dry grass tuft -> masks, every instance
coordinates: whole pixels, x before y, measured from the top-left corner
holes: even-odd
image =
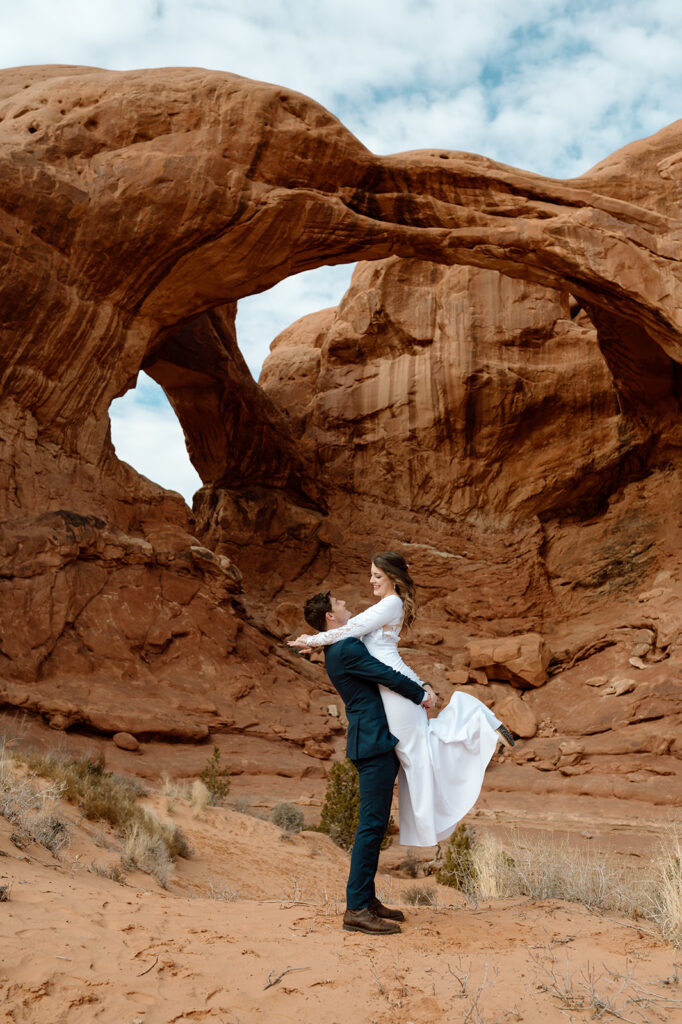
[[[147,793],[137,780],[105,771],[101,764],[83,760],[69,760],[57,753],[46,754],[15,755],[15,760],[23,763],[32,772],[52,781],[53,786],[45,790],[53,798],[62,797],[76,804],[87,819],[107,821],[119,834],[124,843],[123,860],[125,867],[137,867],[153,875],[163,887],[167,886],[174,860],[178,857],[190,857],[191,851],[184,833],[175,824],[163,822],[149,810],[137,804],[137,798]],[[46,819],[43,830],[51,828],[55,834],[55,827]],[[34,787],[34,783],[24,779],[24,786]]]
[[[283,833],[292,834],[299,833],[303,829],[305,822],[303,812],[291,803],[283,802],[275,806],[272,812],[271,819],[275,825],[279,827]]]
[[[103,865],[93,860],[90,865],[89,870],[93,873],[98,874],[99,876],[108,878],[122,885],[127,881],[122,863],[107,865]]]
[[[125,832],[122,856],[122,863],[126,869],[136,868],[155,877],[163,889],[167,888],[176,854],[171,853],[173,839],[171,833],[176,829],[172,824],[162,822],[148,809],[145,813],[146,820],[141,818],[131,823]]]
[[[524,896],[531,899],[559,899],[581,904],[593,911],[618,913],[630,918],[647,920],[656,925],[665,939],[677,946],[682,946],[682,833],[678,828],[663,839],[659,854],[637,871],[611,854],[595,849],[580,848],[563,841],[535,839],[529,841],[517,836],[509,836],[503,844],[491,835],[464,841],[460,837],[446,853],[444,863],[437,873],[438,880],[462,889],[475,899],[491,899]]]
[[[193,816],[197,817],[201,814],[211,801],[211,795],[208,788],[201,779],[196,779],[193,784],[191,790],[191,803],[193,810]]]
[[[38,786],[33,780],[23,777],[3,747],[0,751],[0,814],[16,828],[12,839],[20,849],[34,841],[47,849],[56,857],[70,842],[70,834],[68,826],[55,812],[56,805],[62,791],[60,784],[55,782],[47,786]]]
[[[404,891],[403,896],[406,902],[415,906],[434,906],[437,902],[437,897],[434,888],[419,886],[412,886]]]

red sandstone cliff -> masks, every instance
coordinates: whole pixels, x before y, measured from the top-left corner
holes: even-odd
[[[368,557],[376,546],[401,546],[412,562],[423,594],[424,626],[441,653],[429,660],[425,638],[416,655],[440,675],[460,658],[468,635],[543,630],[551,639],[558,667],[624,629],[605,649],[628,658],[638,628],[650,630],[648,681],[642,693],[601,715],[625,726],[661,720],[674,732],[681,701],[671,681],[679,663],[679,474],[682,293],[680,226],[682,123],[624,149],[573,182],[554,181],[467,154],[431,150],[376,158],[316,103],[289,90],[203,70],[175,69],[122,73],[67,67],[13,69],[0,74],[0,310],[0,624],[0,700],[44,714],[56,725],[180,738],[250,728],[282,736],[324,757],[333,737],[315,670],[296,662],[272,640],[296,625],[297,603],[308,588],[338,580],[359,600]],[[144,368],[165,388],[183,426],[192,459],[204,482],[193,510],[116,459],[109,436],[108,408]],[[250,378],[234,337],[234,302],[302,269],[364,258],[339,309],[314,314],[279,337],[258,387]],[[525,699],[549,718],[559,691],[544,688]]]

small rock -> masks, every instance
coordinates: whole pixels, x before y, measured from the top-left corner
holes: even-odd
[[[303,749],[304,753],[319,760],[327,760],[333,753],[333,748],[331,745],[321,742],[317,742],[309,740],[305,742]]]
[[[659,587],[645,592],[640,593],[636,599],[640,602],[645,602],[656,599],[662,596],[664,592],[664,589]]]
[[[629,664],[636,668],[641,669],[646,669],[647,667],[646,663],[642,659],[641,657],[630,657],[629,660]]]
[[[327,708],[329,715],[337,719],[339,716],[338,706],[335,704],[330,704]]]
[[[58,712],[49,717],[48,723],[50,728],[62,731],[67,729],[72,722],[70,718],[62,713]]]
[[[651,649],[651,643],[642,642],[634,645],[631,651],[631,655],[634,657],[643,657],[648,654]]]
[[[455,685],[464,685],[468,682],[470,673],[465,669],[452,669],[445,672],[445,677],[447,680]],[[486,684],[487,682],[487,676],[486,678]]]
[[[613,679],[608,688],[604,691],[604,695],[623,695],[635,690],[635,681],[628,678]]]
[[[423,643],[431,646],[435,646],[443,643],[444,637],[442,633],[431,630],[426,630],[419,633],[419,640]]]
[[[608,681],[607,677],[603,676],[595,676],[586,680],[586,685],[594,687],[600,687],[606,684]]]
[[[127,732],[117,732],[112,738],[115,745],[119,748],[124,750],[133,751],[138,751],[140,746],[139,742],[135,736]]]
[[[571,753],[563,754],[558,761],[558,767],[561,768],[578,764],[582,758],[582,753],[578,751]]]
[[[540,760],[533,762],[533,767],[541,771],[551,771],[555,770],[556,766],[554,762],[550,760]]]
[[[468,681],[482,685],[488,685],[489,681],[485,672],[481,669],[472,668],[468,670]]]
[[[536,735],[538,727],[537,718],[531,707],[518,697],[512,696],[496,705],[496,715],[514,735],[523,738],[531,738]]]
[[[569,740],[559,744],[559,750],[562,755],[584,754],[585,750],[584,744],[573,740]]]

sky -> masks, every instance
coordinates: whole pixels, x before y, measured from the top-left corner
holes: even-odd
[[[676,0],[248,0],[24,0],[3,4],[0,67],[50,63],[89,65],[122,70],[142,67],[197,66],[232,72],[301,91],[327,107],[373,152],[386,153],[434,147],[472,152],[549,176],[563,178],[579,175],[619,147],[656,131],[682,116],[682,2]],[[180,491],[189,501],[200,482],[187,457],[181,429],[160,388],[142,373],[137,388],[111,405],[112,434],[119,456],[159,483]],[[350,281],[352,267],[325,267],[286,280],[267,292],[240,301],[237,322],[239,345],[256,379],[274,336],[302,315],[338,303]]]

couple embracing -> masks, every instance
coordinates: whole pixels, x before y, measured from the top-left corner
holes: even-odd
[[[304,616],[309,626],[318,632],[288,642],[304,651],[324,646],[326,671],[344,703],[348,722],[347,755],[359,772],[360,819],[352,851],[343,924],[344,930],[380,934],[399,933],[403,912],[385,907],[376,897],[374,882],[382,840],[389,821],[394,782],[398,775],[401,845],[432,846],[448,837],[478,798],[486,768],[499,743],[514,744],[508,731],[484,704],[469,694],[456,692],[438,716],[429,720],[425,711],[436,704],[435,693],[403,662],[397,647],[403,624],[411,625],[416,613],[415,588],[404,558],[393,551],[376,555],[372,560],[370,581],[377,603],[353,618],[343,602],[328,592],[317,594],[305,603]]]

